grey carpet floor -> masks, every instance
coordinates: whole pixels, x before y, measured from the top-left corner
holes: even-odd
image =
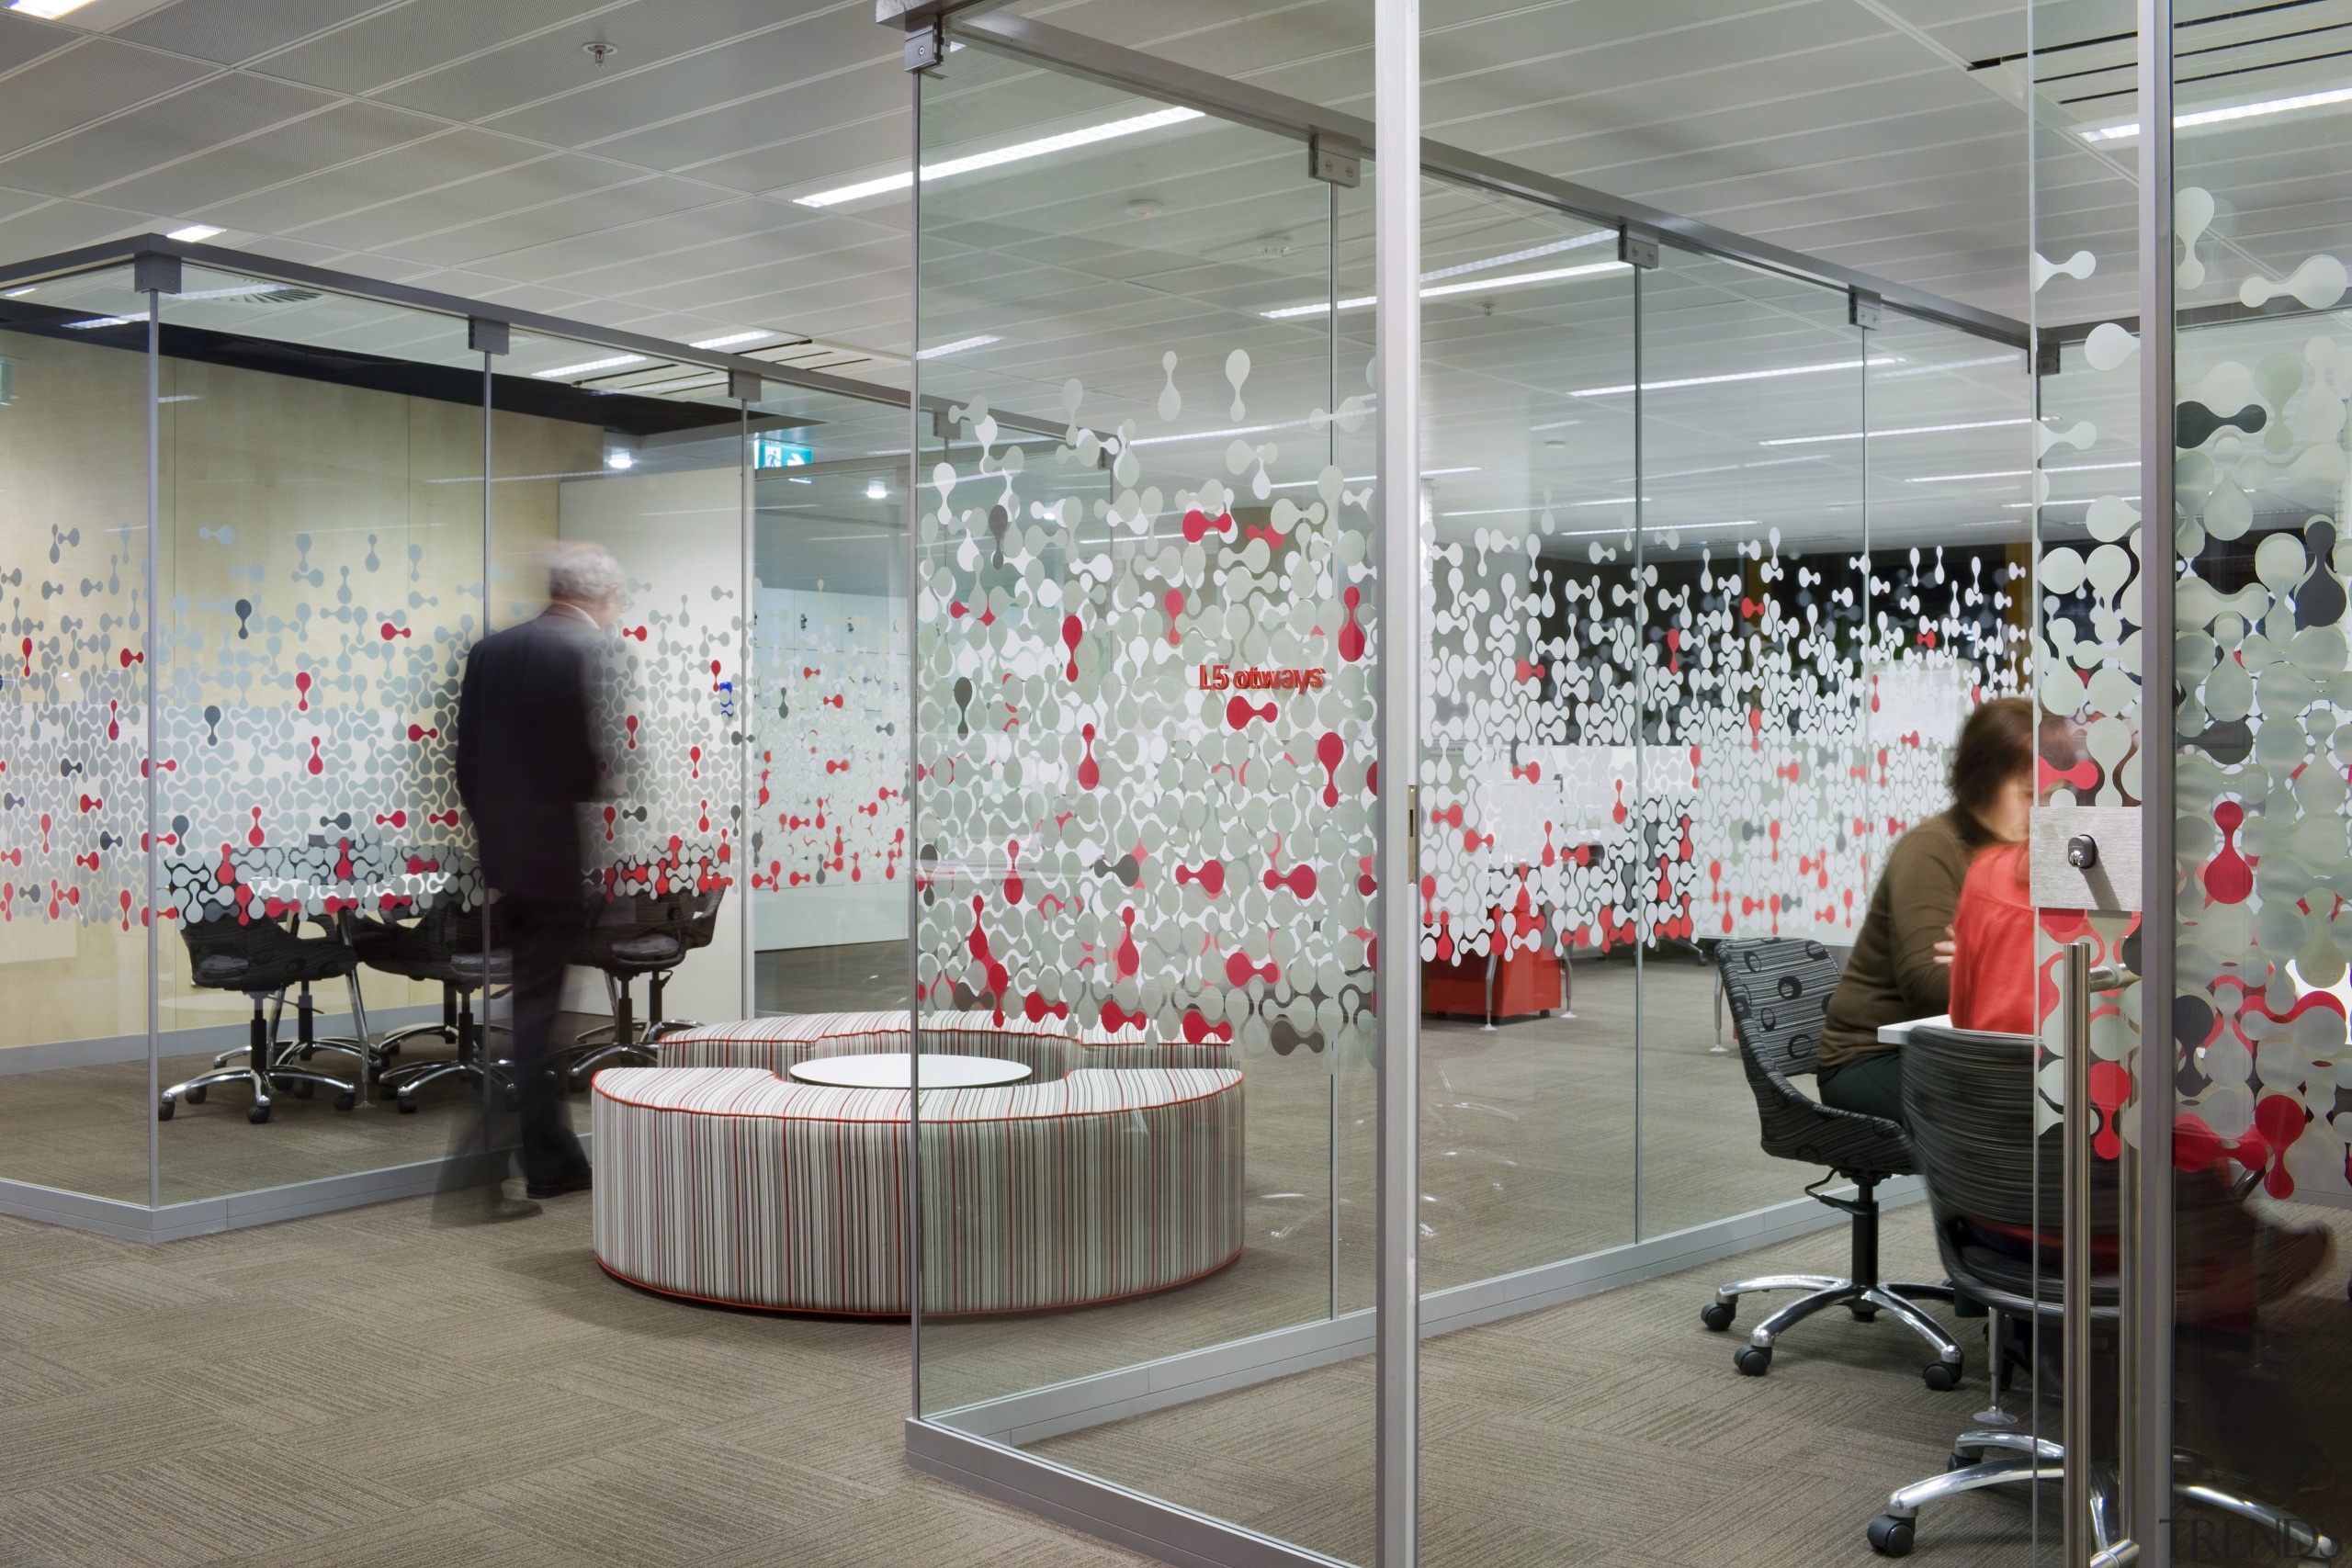
[[[201,1563],[288,1568],[555,1568],[559,1566],[983,1564],[998,1568],[1105,1568],[1137,1559],[911,1473],[899,1455],[910,1380],[905,1325],[777,1318],[684,1306],[614,1283],[590,1259],[588,1200],[573,1195],[534,1220],[487,1225],[436,1224],[434,1201],[416,1200],[150,1248],[0,1217],[0,1563],[14,1568],[176,1568]]]
[[[571,1197],[520,1225],[467,1225],[420,1200],[150,1248],[0,1219],[0,1565],[259,1563],[1111,1563],[1133,1559],[912,1475],[899,1452],[910,1378],[905,1325],[756,1316],[670,1303],[609,1281],[589,1258],[587,1201]],[[1842,1268],[1845,1239],[1836,1231],[1430,1342],[1422,1382],[1426,1561],[1437,1564],[1866,1563],[1861,1528],[1889,1487],[1939,1470],[1952,1436],[1985,1401],[1980,1333],[1961,1390],[1927,1392],[1917,1342],[1894,1325],[1818,1318],[1786,1338],[1769,1379],[1741,1379],[1694,1314],[1717,1279],[1769,1269]],[[1637,993],[1628,965],[1579,965],[1576,1015],[1492,1030],[1434,1021],[1425,1032],[1424,1241],[1428,1284],[1438,1288],[1792,1198],[1808,1173],[1761,1156],[1737,1059],[1715,1055],[1705,972],[1657,964]],[[1236,1265],[1183,1291],[1077,1312],[925,1325],[925,1408],[965,1403],[1318,1317],[1331,1309],[1335,1213],[1340,1306],[1370,1301],[1370,1075],[1303,1053],[1250,1058],[1249,1247]],[[1042,1443],[1052,1458],[1357,1562],[1370,1551],[1371,1367],[1360,1360]],[[2201,1344],[2184,1359],[2183,1441],[2226,1457],[2254,1431],[2270,1439],[2239,1468],[2286,1485],[2313,1517],[2350,1519],[2352,1361],[2342,1239],[2332,1268],[2271,1313],[2258,1342]],[[432,1118],[340,1118],[315,1100],[259,1129],[219,1103],[167,1125],[166,1181],[273,1179],[378,1136],[430,1155],[447,1134]],[[89,1097],[0,1078],[0,1162],[94,1160]],[[1922,1531],[1921,1562],[2019,1564],[2030,1514],[2018,1497],[1984,1496],[1947,1505]],[[788,994],[840,1006],[888,967],[890,953],[848,954]],[[1888,1216],[1888,1269],[1932,1275],[1922,1211]]]

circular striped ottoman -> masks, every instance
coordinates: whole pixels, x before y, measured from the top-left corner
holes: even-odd
[[[914,1303],[906,1224],[910,1173],[910,1092],[803,1085],[780,1076],[793,1062],[819,1055],[908,1049],[904,1012],[771,1019],[697,1029],[662,1041],[662,1067],[605,1069],[594,1081],[595,1257],[616,1277],[662,1292],[751,1308],[899,1315]],[[1010,1313],[1096,1303],[1176,1286],[1228,1264],[1243,1248],[1243,1075],[1228,1066],[1189,1064],[1223,1058],[1222,1047],[1096,1043],[1082,1036],[970,1020],[952,1034],[926,1014],[922,1047],[1026,1060],[1041,1080],[1001,1087],[921,1091],[922,1310],[927,1314]]]

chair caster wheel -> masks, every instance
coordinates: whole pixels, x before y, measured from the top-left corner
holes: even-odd
[[[1970,1450],[1955,1449],[1947,1457],[1947,1472],[1971,1467],[1982,1461],[1982,1450]]]
[[[414,1114],[418,1109],[418,1103],[413,1096],[401,1096],[395,1100],[397,1111],[401,1114]]]
[[[249,1122],[254,1124],[263,1124],[269,1121],[271,1113],[271,1106],[265,1103],[252,1106],[246,1113]]]
[[[1743,1374],[1753,1377],[1763,1377],[1769,1371],[1772,1355],[1771,1348],[1751,1345],[1741,1346],[1734,1354],[1735,1367]]]
[[[205,1103],[209,1090],[203,1087],[197,1087],[185,1091],[185,1098],[191,1104],[201,1105]]]
[[[174,1100],[168,1097],[162,1097],[159,1100],[157,1114],[159,1122],[172,1120],[175,1110]]]
[[[1858,1322],[1866,1324],[1875,1321],[1879,1309],[1872,1305],[1861,1304],[1851,1304],[1849,1309],[1853,1319]]]
[[[1939,1361],[1928,1365],[1923,1371],[1923,1379],[1928,1388],[1939,1393],[1956,1388],[1961,1380],[1962,1369],[1962,1364]]]
[[[344,1111],[351,1111],[356,1106],[356,1092],[340,1094],[334,1100],[334,1109]]]
[[[298,1081],[291,1087],[296,1099],[307,1100],[311,1099],[314,1093],[314,1086],[307,1081]]]
[[[1736,1303],[1718,1300],[1710,1303],[1702,1308],[1700,1315],[1702,1325],[1711,1331],[1723,1332],[1729,1328],[1736,1314]]]
[[[1883,1514],[1870,1522],[1866,1529],[1867,1539],[1873,1550],[1883,1555],[1895,1557],[1909,1555],[1913,1549],[1915,1538],[1915,1521]]]

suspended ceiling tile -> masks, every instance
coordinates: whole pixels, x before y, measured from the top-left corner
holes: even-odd
[[[526,76],[521,86],[491,72],[503,55],[479,61],[403,90],[401,96],[466,118],[494,116],[501,130],[573,145],[600,144],[635,127],[656,125],[759,95],[769,106],[764,130],[772,137],[779,125],[776,109],[789,104],[788,120],[798,125],[820,124],[853,104],[838,97],[803,104],[798,96],[805,91],[823,92],[828,81],[855,79],[871,94],[886,78],[857,66],[869,60],[896,77],[899,52],[882,30],[867,24],[845,39],[813,37],[808,27],[773,28],[718,48],[711,48],[604,79],[571,82],[551,71],[549,91],[563,95],[537,103],[536,78]],[[903,81],[894,97],[904,102]],[[528,107],[503,113],[518,102]]]
[[[605,268],[622,266],[649,258],[679,256],[699,244],[743,236],[771,227],[779,217],[772,204],[734,197],[714,205],[668,214],[660,220],[606,228],[592,248],[567,243],[522,247],[483,263],[492,270],[521,278],[573,278],[590,288]]]
[[[581,40],[594,35],[594,24],[583,18],[596,6],[584,0],[409,0],[402,4],[286,51],[268,62],[271,73],[335,90],[358,93],[447,66],[453,62],[509,42],[526,33],[574,21]]]
[[[311,88],[224,76],[191,86],[161,100],[74,132],[39,149],[0,160],[0,179],[13,186],[65,194],[83,192],[279,122],[328,107],[334,100]],[[185,205],[174,204],[166,211],[186,211]]]
[[[10,71],[80,42],[85,36],[54,23],[42,21],[12,10],[0,10],[0,71]]]
[[[484,219],[606,188],[615,182],[616,170],[601,161],[571,155],[543,155],[431,191],[334,219],[321,226],[354,248],[379,249],[405,255],[401,241],[469,220]]]
[[[351,100],[321,113],[114,186],[107,193],[108,200],[153,210],[201,211],[261,190],[442,133],[437,122],[362,100]]]
[[[499,275],[525,276],[502,265],[506,257],[525,249],[561,246],[578,254],[593,254],[601,247],[601,233],[609,225],[662,219],[712,199],[711,193],[656,176],[640,177],[528,210],[514,211],[401,243],[400,251],[409,257],[448,265],[480,265]]]
[[[28,259],[142,231],[147,227],[141,216],[98,205],[69,201],[55,201],[30,208],[0,222],[0,255],[14,259]]]
[[[830,170],[812,159],[811,145],[838,129],[860,128],[847,142],[858,162],[870,162],[881,149],[905,149],[910,109],[896,60],[805,81],[790,82],[752,100],[702,107],[698,100],[673,105],[666,115],[648,114],[635,120],[620,118],[588,128],[597,152],[643,165],[684,170],[746,188],[745,178],[763,178],[768,184],[820,178]],[[798,166],[749,176],[723,173],[714,161],[732,157],[753,160],[774,148],[785,148]],[[500,124],[540,125],[534,114],[500,120]]]
[[[114,37],[221,63],[233,63],[283,47],[377,8],[383,0],[178,0],[114,30]]]
[[[0,85],[0,154],[11,152],[201,78],[208,68],[102,39],[89,39],[70,49],[59,51]],[[6,163],[0,160],[0,183],[8,180]]]
[[[262,232],[289,233],[342,214],[406,198],[529,159],[547,156],[538,150],[488,132],[458,128],[444,131],[426,141],[401,146],[381,154],[227,205],[212,221]],[[314,240],[333,237],[306,233],[302,237]]]

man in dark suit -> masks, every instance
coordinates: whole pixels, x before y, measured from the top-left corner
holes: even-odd
[[[478,832],[485,880],[500,896],[490,910],[493,943],[511,953],[514,1056],[524,1174],[532,1200],[589,1188],[591,1168],[572,1129],[549,1038],[567,961],[581,939],[584,919],[582,868],[577,807],[597,795],[600,765],[590,720],[589,687],[604,635],[618,612],[623,579],[614,557],[600,545],[560,545],[549,564],[548,605],[538,617],[485,637],[469,656],[459,699],[456,762],[459,793]]]

